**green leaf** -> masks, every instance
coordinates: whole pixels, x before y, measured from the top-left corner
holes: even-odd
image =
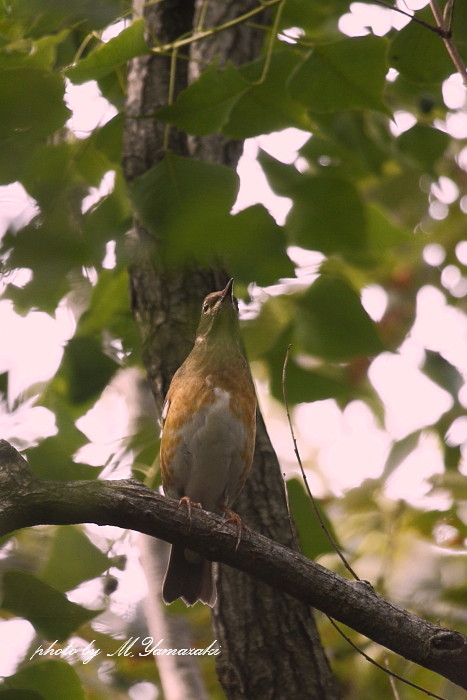
[[[15,40],[3,46],[0,52],[0,68],[22,68],[27,67],[45,70],[51,69],[55,61],[58,46],[68,37],[70,30],[65,29],[60,32],[47,36],[41,37],[35,41],[25,39]]]
[[[388,56],[390,64],[404,76],[409,79],[421,83],[437,83],[445,79],[455,70],[440,36],[417,23],[412,21],[401,30],[397,32],[389,47]],[[417,17],[429,23],[433,23],[433,17],[430,11],[427,10],[417,13]]]
[[[368,237],[368,247],[370,252],[382,258],[386,255],[389,255],[391,251],[400,259],[400,252],[401,246],[409,245],[414,235],[407,229],[397,226],[390,221],[383,211],[374,205],[367,205],[366,209],[366,213]]]
[[[73,452],[63,436],[59,435],[42,440],[37,447],[28,450],[28,460],[32,470],[37,477],[57,481],[62,481],[86,479],[95,479],[99,474],[99,469],[91,466],[74,462],[72,459]],[[82,444],[86,443],[87,439],[77,430],[75,431],[82,436]]]
[[[0,375],[0,394],[2,394],[5,398],[8,394],[9,374],[8,370],[7,372],[1,372]],[[0,401],[2,397],[0,395]]]
[[[293,206],[286,219],[286,228],[290,243],[309,249],[321,251],[326,254],[339,253],[353,258],[356,254],[365,249],[367,242],[365,211],[357,191],[351,183],[343,179],[330,176],[312,177],[305,175],[293,194]]]
[[[78,336],[99,338],[103,328],[110,330],[117,337],[133,337],[127,269],[101,270],[97,283],[93,289],[89,307],[80,319],[77,331]]]
[[[443,458],[445,467],[447,471],[458,471],[462,460],[463,456],[460,445],[452,446],[446,444],[442,444],[443,454]],[[457,499],[457,492],[456,497]]]
[[[463,3],[457,3],[454,9],[452,19],[452,39],[465,64],[467,61],[467,3]]]
[[[266,152],[260,149],[258,155],[258,160],[267,177],[269,185],[277,195],[292,198],[295,192],[302,184],[304,177],[293,164],[285,164],[274,158]]]
[[[388,217],[399,225],[408,228],[417,226],[424,215],[428,207],[427,195],[420,188],[420,170],[405,169],[404,171],[393,176],[381,179],[367,189],[370,200],[376,201],[387,213]]]
[[[300,154],[322,167],[322,156],[328,170],[333,170],[339,175],[341,170],[346,178],[354,181],[366,177],[370,174],[379,176],[384,170],[386,163],[392,156],[392,143],[393,139],[388,130],[387,119],[380,114],[373,112],[344,111],[333,113],[312,113],[312,119],[316,126],[317,133],[300,149]]]
[[[57,270],[55,266],[49,277],[44,276],[35,276],[34,279],[23,287],[18,287],[13,284],[9,285],[3,297],[12,301],[16,312],[23,316],[32,309],[39,309],[53,315],[60,300],[70,291],[69,280],[65,277],[67,270],[62,270],[60,274],[55,275]]]
[[[375,325],[363,308],[358,294],[342,280],[321,275],[300,299],[295,325],[297,344],[306,353],[333,361],[344,361],[359,355],[374,355],[382,351],[384,347],[377,333]]]
[[[437,526],[446,524],[456,529],[459,540],[454,546],[461,545],[461,543],[467,535],[467,527],[463,519],[458,516],[456,501],[459,502],[457,498],[453,498],[453,506],[447,510],[439,510],[421,511],[415,508],[406,511],[407,524],[410,528],[415,530],[430,541],[430,546],[433,542],[433,534]]]
[[[249,82],[228,62],[224,68],[219,69],[216,63],[211,64],[196,81],[179,94],[174,104],[166,106],[157,111],[156,116],[161,121],[169,123],[188,133],[202,136],[220,130],[227,120],[233,106],[239,98],[249,87]]]
[[[62,592],[69,591],[85,581],[97,577],[113,565],[113,561],[91,542],[81,529],[76,526],[69,525],[55,528],[49,558],[39,574],[41,580]]]
[[[457,400],[458,394],[464,383],[463,377],[459,371],[439,353],[431,350],[425,349],[425,361],[422,368],[424,373],[434,382],[439,386],[448,391],[453,398]]]
[[[15,233],[8,233],[2,238],[3,251],[10,251],[9,264],[14,268],[26,267],[33,271],[33,279],[21,289],[13,285],[9,287],[6,296],[14,301],[20,309],[39,308],[53,314],[59,301],[70,289],[71,279],[67,276],[71,268],[79,268],[89,261],[82,236],[74,235],[70,218],[72,212],[62,197],[59,201],[60,206],[54,206],[54,202],[50,201],[50,210],[42,217],[37,217],[28,225]]]
[[[281,15],[281,28],[286,29],[293,27],[297,27],[305,31],[307,38],[322,41],[324,36],[333,35],[340,35],[338,28],[338,21],[341,15],[348,10],[348,0],[327,0],[324,2],[321,0],[287,0],[284,4],[283,11]]]
[[[458,606],[463,610],[467,596],[467,584],[460,585],[451,587],[446,587],[442,594],[442,600],[452,605]],[[462,546],[463,540],[465,539],[459,536],[459,540],[457,544]]]
[[[39,693],[34,690],[28,690],[16,689],[14,690],[8,690],[0,691],[0,700],[44,700],[44,695]]]
[[[313,176],[302,174],[292,165],[286,165],[276,160],[264,152],[260,152],[259,161],[266,174],[269,184],[278,195],[292,198],[293,206],[286,219],[286,230],[289,242],[307,249],[318,250],[327,254],[338,253],[352,258],[364,251],[367,245],[367,231],[365,211],[357,191],[353,184],[326,172],[321,176]]]
[[[15,0],[14,15],[27,21],[28,32],[33,36],[40,36],[47,33],[52,33],[60,28],[78,25],[84,34],[84,36],[94,30],[101,29],[118,20],[122,13],[122,0],[65,0]]]
[[[248,357],[252,360],[262,356],[278,345],[282,345],[282,354],[285,355],[285,349],[287,346],[287,342],[278,343],[278,341],[284,331],[288,328],[294,317],[296,310],[295,305],[290,296],[271,296],[261,307],[259,313],[256,317],[242,322],[242,337],[244,341]]]
[[[31,155],[31,147],[26,143],[22,143],[20,139],[16,140],[12,139],[1,144],[2,157],[0,159],[0,185],[7,184],[21,179],[28,167],[29,160]]]
[[[102,611],[94,610],[89,610],[69,601],[64,595],[31,574],[23,571],[9,570],[3,575],[3,597],[2,608],[15,615],[29,620],[36,630],[38,634],[46,639],[53,639],[63,640],[78,629],[81,625],[98,615]]]
[[[117,170],[114,187],[111,193],[94,205],[83,217],[81,221],[83,238],[85,243],[89,262],[97,268],[100,269],[106,250],[106,244],[110,241],[120,242],[131,226],[132,218],[132,212],[126,188],[121,171]]]
[[[290,509],[297,531],[299,539],[301,553],[306,557],[310,559],[315,559],[322,554],[333,552],[335,551],[320,523],[302,483],[298,478],[291,478],[286,483]],[[315,498],[315,502],[321,518],[335,542],[337,540],[331,523],[324,511]]]
[[[419,443],[421,431],[416,431],[393,444],[386,460],[381,479],[385,481],[414,450],[415,450]]]
[[[269,330],[265,327],[265,334],[270,333],[272,340],[262,356],[268,367],[271,394],[283,403],[283,371],[285,358],[288,346],[291,346],[286,369],[285,384],[287,403],[293,405],[304,402],[319,401],[334,397],[339,403],[344,404],[351,398],[355,398],[355,388],[349,386],[344,375],[345,368],[325,364],[311,369],[300,363],[300,359],[295,356],[296,347],[293,342],[293,320],[302,312],[298,305],[299,295],[293,295],[285,298],[273,297],[265,306],[273,301],[273,310],[277,303],[280,312],[281,306],[285,306],[278,318],[277,327]],[[264,326],[259,316],[259,331]],[[248,348],[249,335],[247,331],[246,339]]]
[[[118,368],[115,362],[103,353],[101,342],[96,338],[80,336],[76,336],[70,339],[66,347],[61,367],[59,371],[66,384],[66,397],[74,404],[81,404],[96,399],[105,387]]]
[[[354,260],[367,250],[368,242],[366,217],[364,208],[355,186],[347,180],[324,171],[322,176],[313,176],[302,174],[292,165],[287,165],[277,161],[266,153],[260,152],[258,159],[273,190],[279,195],[291,198],[294,204],[286,219],[286,232],[290,243],[308,249],[321,251],[327,254],[337,253]]]
[[[225,257],[235,277],[245,282],[254,281],[262,287],[276,282],[281,277],[294,276],[294,267],[286,252],[286,240],[283,228],[277,225],[273,218],[263,206],[258,204],[241,211],[233,216],[226,217],[221,226],[222,236],[219,254]],[[212,254],[212,247],[213,243],[211,231],[205,230],[203,241],[200,234],[197,238],[200,245],[205,247],[207,260]]]
[[[74,84],[80,84],[90,80],[98,80],[107,75],[132,58],[149,52],[149,48],[145,40],[145,20],[141,18],[134,21],[115,37],[97,48],[65,72],[67,76]]]
[[[314,370],[306,369],[300,366],[291,353],[286,370],[285,384],[287,403],[291,405],[306,402],[322,401],[331,398],[345,401],[355,396],[355,390],[346,384],[345,379],[341,378],[339,369],[326,367]],[[278,342],[276,346],[267,356],[272,394],[279,400],[283,402],[282,371],[286,347],[284,343]]]
[[[0,143],[14,138],[16,142],[30,144],[51,134],[62,127],[71,114],[64,102],[64,81],[61,76],[33,68],[21,68],[0,71]]]
[[[21,181],[28,192],[40,205],[42,213],[49,212],[53,213],[62,203],[64,195],[70,187],[78,185],[80,179],[76,171],[74,160],[78,154],[76,144],[62,142],[55,144],[39,144],[31,154],[27,168],[22,174]],[[61,231],[57,239],[62,243],[69,238]]]
[[[65,661],[49,660],[28,665],[5,679],[5,687],[12,689],[5,692],[5,700],[35,700],[41,698],[45,700],[85,700],[85,694],[78,675],[71,665]],[[16,693],[13,689],[18,689],[18,693],[25,692],[24,696]],[[44,645],[43,649],[47,649],[49,645]]]
[[[126,86],[125,63],[121,68],[109,73],[98,80],[98,86],[103,97],[106,99],[121,113],[125,112]]]
[[[238,178],[234,172],[226,166],[198,161],[190,158],[184,158],[168,152],[162,161],[142,175],[134,180],[130,187],[130,195],[139,216],[151,232],[160,236],[172,229],[174,238],[170,242],[171,254],[177,258],[177,228],[182,220],[184,225],[190,226],[190,220],[209,226],[209,221],[229,212],[235,201],[238,190]],[[192,243],[192,254],[196,253],[196,239]],[[179,236],[183,236],[182,229]]]
[[[435,167],[436,163],[444,153],[450,142],[449,135],[437,129],[421,124],[417,124],[401,134],[395,143],[398,150],[408,161],[411,167],[416,167],[433,175],[435,174]]]
[[[105,154],[106,158],[113,163],[120,165],[122,153],[123,129],[124,115],[120,112],[103,126],[94,130],[90,138],[96,148],[100,150]]]
[[[317,45],[292,75],[289,85],[289,91],[292,97],[315,112],[330,112],[348,109],[369,109],[389,113],[381,97],[387,72],[386,55],[387,44],[385,39],[370,36],[347,39],[330,44]]]
[[[460,503],[467,500],[467,481],[464,474],[457,470],[447,470],[442,474],[437,474],[430,477],[428,481],[433,485],[434,492],[441,492],[449,491],[453,500],[458,503]]]
[[[211,265],[216,258],[225,260],[236,279],[247,283],[254,279],[260,285],[275,283],[279,277],[293,276],[294,266],[286,254],[286,239],[283,230],[262,205],[254,205],[234,215],[229,214],[236,192],[236,177],[232,171],[224,167],[171,156],[168,166],[154,168],[148,177],[141,176],[131,194],[139,214],[150,230],[159,235],[165,234],[166,259],[169,264],[195,259],[200,263]]]
[[[87,186],[98,187],[105,173],[112,169],[111,163],[100,149],[95,148],[93,141],[90,137],[89,139],[79,141],[79,147],[73,155],[71,162],[76,170],[76,173]]]
[[[422,121],[426,121],[427,118],[440,117],[444,116],[446,112],[446,106],[444,103],[442,92],[442,83],[431,84],[421,83],[414,81],[403,75],[399,74],[394,82],[388,82],[386,86],[385,97],[389,104],[397,105],[398,109],[410,112],[416,116]]]
[[[41,400],[41,405],[51,410],[56,415],[57,434],[41,441],[36,447],[29,449],[27,455],[30,466],[36,476],[43,479],[60,481],[98,478],[99,469],[74,462],[72,457],[88,440],[81,431],[76,428],[75,421],[77,410],[54,387],[63,383],[60,376],[56,376],[48,387]]]
[[[293,127],[308,130],[311,126],[306,110],[300,101],[291,98],[286,91],[286,85],[291,73],[300,61],[300,53],[295,50],[291,50],[276,52],[272,55],[271,64],[266,75],[262,77],[265,59],[261,59],[241,68],[239,72],[251,85],[238,99],[230,112],[229,118],[222,132],[229,138],[242,139],[283,129],[289,127]]]

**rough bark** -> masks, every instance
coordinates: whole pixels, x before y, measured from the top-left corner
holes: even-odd
[[[218,659],[218,670],[221,682],[229,698],[288,698],[292,696],[325,700],[338,697],[335,684],[317,635],[312,613],[309,606],[259,583],[244,573],[221,567],[218,583],[219,602],[214,611],[215,636],[224,650]],[[195,265],[174,272],[163,269],[159,259],[157,242],[136,222],[132,236],[133,256],[130,273],[134,313],[143,337],[144,361],[156,402],[160,406],[173,374],[190,350],[200,302],[207,293],[222,288],[228,278],[222,269],[203,269]],[[128,182],[156,163],[161,158],[162,128],[154,119],[145,118],[167,99],[169,66],[167,57],[153,56],[135,59],[130,67],[124,157],[125,174]],[[252,474],[236,508],[249,526],[286,545],[293,544],[280,469],[260,417],[258,437]],[[242,24],[191,45],[189,61],[177,60],[176,91],[183,87],[216,56],[221,64],[228,59],[239,64],[253,59],[259,55],[263,39],[263,32]],[[163,42],[171,41],[199,24],[200,13],[205,3],[178,2],[172,0],[153,5],[146,5],[144,11],[150,35]],[[235,167],[242,150],[242,143],[229,141],[218,135],[188,137],[171,129],[170,147],[173,152]],[[256,0],[212,0],[207,6],[203,27],[217,26],[257,6]]]
[[[238,594],[238,607],[231,613],[244,621],[246,638],[243,647],[248,654],[252,642],[261,641],[262,620],[256,616],[248,621],[243,602],[248,605],[251,597],[268,618],[276,614],[275,599],[270,593],[273,587],[290,605],[282,609],[286,617],[284,625],[279,620],[274,641],[291,662],[296,660],[296,644],[301,632],[296,626],[304,623],[295,613],[294,600],[307,607],[312,606],[408,659],[434,671],[467,689],[467,638],[455,630],[446,629],[420,618],[382,598],[365,582],[350,581],[307,559],[297,552],[251,530],[243,533],[240,545],[236,548],[237,532],[235,526],[226,524],[215,514],[193,509],[191,522],[176,501],[166,498],[138,482],[130,480],[53,482],[37,479],[19,453],[8,443],[0,440],[0,537],[19,528],[43,524],[70,524],[88,522],[134,530],[196,550],[205,557],[230,565],[222,567],[224,572],[236,569],[243,573]],[[271,696],[270,679],[273,673],[267,662],[257,670],[257,683],[245,687],[244,698],[266,698]],[[298,689],[298,683],[311,684],[314,679],[302,675],[303,666],[298,659],[298,665],[289,672],[289,698],[306,697],[306,689]],[[264,639],[263,654],[267,659],[271,646],[270,639]],[[241,649],[238,658],[240,673],[245,662]],[[275,682],[281,687],[283,679],[274,677]],[[229,631],[224,643],[231,645]],[[232,672],[237,673],[237,665],[232,665]],[[313,658],[308,644],[306,651]],[[277,666],[277,675],[283,671]]]

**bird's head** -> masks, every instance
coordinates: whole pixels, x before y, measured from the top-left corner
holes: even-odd
[[[196,342],[199,343],[204,341],[213,342],[233,341],[238,342],[238,302],[236,298],[233,294],[233,288],[234,280],[230,279],[225,288],[221,291],[215,292],[207,295],[202,304],[201,315],[197,331],[197,337]]]

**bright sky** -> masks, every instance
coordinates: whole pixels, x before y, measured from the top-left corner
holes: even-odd
[[[297,406],[292,414],[302,459],[313,468],[309,475],[311,486],[317,497],[328,491],[340,493],[369,477],[379,477],[392,441],[434,422],[451,404],[452,398],[420,372],[424,347],[441,352],[467,376],[467,356],[465,352],[467,320],[464,314],[447,305],[444,295],[437,289],[428,286],[421,289],[417,301],[417,319],[410,336],[397,354],[385,353],[375,359],[370,368],[370,379],[387,407],[386,426],[378,426],[370,409],[362,401],[354,401],[342,412],[332,400]],[[74,321],[65,304],[58,309],[55,319],[43,313],[33,311],[25,317],[17,316],[8,300],[0,300],[0,326],[3,330],[0,351],[0,372],[10,371],[9,402],[13,402],[35,382],[45,381],[54,374],[61,360],[63,346],[73,333]],[[293,128],[283,132],[248,140],[239,167],[241,186],[236,211],[258,202],[264,203],[279,223],[283,223],[290,206],[290,201],[272,193],[256,160],[259,147],[286,163],[294,162],[297,150],[310,136]],[[101,464],[117,449],[130,428],[122,394],[113,386],[80,423],[80,427],[93,442],[80,454],[92,463]],[[402,498],[422,507],[429,504],[427,477],[443,470],[440,447],[428,433],[420,442],[419,448],[401,465],[388,484],[387,496]],[[11,414],[0,407],[0,436],[18,445],[29,444],[40,437],[55,434],[53,414],[34,404],[33,397]],[[95,82],[68,89],[69,106],[74,110],[69,124],[79,138],[111,118],[116,112],[100,95]],[[262,383],[258,381],[260,400],[272,440],[284,468],[289,474],[298,471],[282,407],[270,397]],[[341,29],[351,35],[367,32],[361,25],[370,26],[376,34],[385,34],[391,25],[401,27],[408,21],[396,13],[354,2],[341,22]],[[0,237],[9,225],[19,228],[36,213],[35,203],[17,183],[0,188]],[[0,648],[0,675],[9,674],[14,667],[18,650],[29,642],[32,628],[28,622],[13,620],[1,623]],[[446,104],[453,110],[465,106],[465,92],[458,76],[454,75],[445,82],[443,93]],[[383,289],[375,287],[364,290],[363,302],[369,314],[376,320],[382,316],[387,300]],[[449,178],[440,178],[436,195],[439,208],[435,214],[441,219],[444,206],[458,196]],[[467,135],[467,116],[452,115],[442,127],[454,135]],[[308,274],[315,269],[319,256],[294,250],[290,254],[304,266],[301,274]],[[86,208],[112,188],[113,178],[109,172],[99,188],[89,193]],[[446,273],[445,286],[459,290],[459,297],[466,294],[456,267]],[[412,126],[413,118],[409,113],[397,112],[393,128],[399,133]],[[122,584],[114,597],[116,606],[127,604],[129,579],[122,575]],[[428,264],[442,264],[443,250],[428,246],[424,256]],[[455,437],[459,444],[466,439],[467,426],[465,422],[456,426]],[[458,249],[459,263],[465,265],[467,261],[467,242]],[[20,271],[15,278],[16,284],[25,284],[29,273]],[[79,602],[86,598],[86,588],[69,597]],[[138,593],[144,596],[145,582],[139,576]],[[6,629],[16,624],[14,636]],[[467,407],[467,391],[464,387],[462,394]],[[131,586],[135,585],[133,568]]]

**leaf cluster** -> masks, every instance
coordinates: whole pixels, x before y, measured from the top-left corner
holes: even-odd
[[[235,278],[241,296],[252,283],[267,290],[249,310],[243,325],[247,353],[277,401],[282,397],[282,365],[287,345],[293,344],[286,385],[290,405],[333,399],[342,410],[357,398],[366,403],[382,426],[386,410],[367,373],[373,358],[384,352],[397,353],[413,328],[420,289],[435,287],[465,324],[465,258],[458,254],[465,235],[465,141],[448,128],[460,114],[443,100],[443,83],[455,70],[439,36],[414,22],[385,35],[344,36],[337,27],[349,4],[343,0],[288,0],[282,4],[277,37],[266,27],[263,57],[240,67],[213,61],[190,86],[154,113],[140,117],[201,139],[213,134],[238,141],[295,127],[310,134],[293,161],[286,164],[261,148],[257,159],[273,192],[291,204],[284,221],[276,221],[263,203],[232,213],[239,187],[238,176],[226,167],[182,157],[167,151],[163,159],[126,189],[121,171],[123,111],[127,60],[157,52],[171,56],[176,46],[149,43],[144,19],[128,23],[130,8],[119,0],[14,0],[0,8],[0,185],[19,181],[38,209],[27,225],[12,224],[1,240],[0,254],[5,271],[27,270],[29,281],[16,286],[14,273],[7,277],[4,295],[21,315],[37,309],[53,315],[64,303],[74,316],[76,329],[64,348],[61,364],[47,386],[34,389],[35,400],[55,414],[58,433],[29,448],[28,459],[38,477],[59,480],[97,477],[99,470],[74,458],[88,440],[75,423],[94,405],[122,367],[139,363],[139,343],[131,320],[124,239],[135,213],[160,245],[161,259],[168,269],[195,260],[205,265],[224,264]],[[400,577],[415,550],[439,572],[442,558],[429,549],[442,533],[444,578],[439,574],[403,589],[410,602],[418,595],[426,609],[461,626],[460,601],[465,594],[465,566],[456,555],[467,534],[458,498],[463,482],[461,445],[445,438],[465,411],[459,396],[463,367],[439,346],[422,349],[421,371],[451,395],[451,408],[434,423],[391,443],[382,476],[347,492],[340,500],[328,493],[325,506],[336,533],[352,560],[375,576],[383,591],[399,596]],[[109,578],[108,567],[123,565],[107,558],[80,528],[61,528],[36,535],[20,533],[4,545],[18,552],[32,551],[31,561],[4,575],[3,615],[28,618],[41,638],[90,637],[89,620],[99,613],[69,602],[64,593],[95,577]],[[445,469],[431,485],[433,494],[447,494],[448,507],[429,506],[424,510],[389,500],[384,492],[388,480],[429,435],[437,438]],[[66,91],[67,81],[77,85],[93,80],[118,114],[80,138],[70,130]],[[83,697],[77,671],[58,661],[24,667],[9,679],[10,687],[40,690],[51,684],[45,673],[69,687],[67,697]],[[289,482],[291,507],[298,525],[303,551],[338,567],[313,518],[298,481]],[[371,671],[353,674],[354,661],[336,638],[331,638],[350,697],[364,697],[365,688],[377,686]],[[144,474],[150,468],[157,447],[155,434],[151,441],[145,432],[125,441]],[[465,3],[456,3],[452,39],[466,61],[467,12]],[[375,286],[384,291],[387,306],[375,322],[362,302],[362,291]],[[114,184],[88,208],[82,204],[110,172]],[[436,246],[444,253],[439,267],[425,263],[427,246]],[[125,19],[123,31],[105,43],[100,38],[105,28]],[[310,271],[297,250],[314,251],[319,263]],[[440,177],[458,192],[446,202],[439,193]],[[455,285],[446,283],[447,268],[456,268],[462,280]],[[412,125],[401,133],[393,125],[402,112]],[[119,680],[129,688],[131,673],[126,668]],[[432,23],[428,9],[416,15]],[[416,682],[430,683],[420,670]],[[115,262],[108,264],[109,251],[115,250]]]

